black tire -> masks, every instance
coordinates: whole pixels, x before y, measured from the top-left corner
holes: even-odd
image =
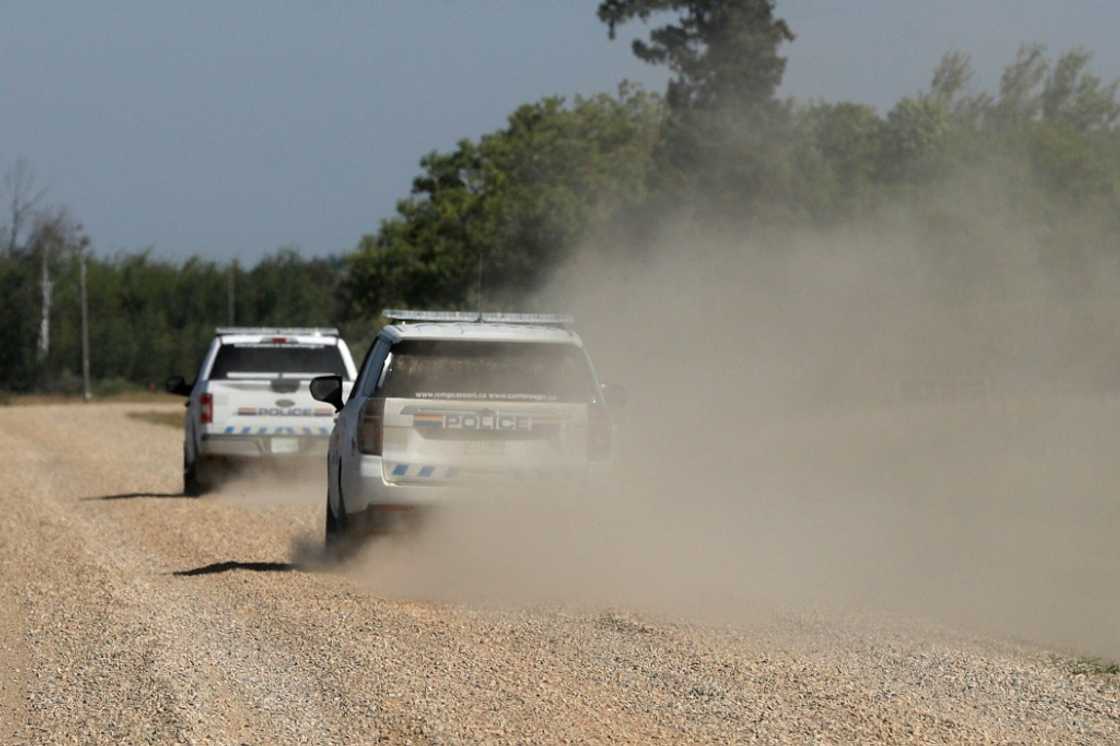
[[[343,537],[340,521],[336,518],[331,508],[328,491],[326,502],[326,508],[325,531],[324,536],[325,544],[329,547],[338,544]]]
[[[341,490],[341,473],[339,476],[338,493],[340,508],[338,516],[332,510],[329,498],[329,487],[327,492],[324,542],[326,550],[336,559],[343,559],[351,548],[354,542],[349,519],[346,512]]]
[[[200,465],[197,460],[190,460],[184,449],[183,486],[183,491],[184,495],[192,497],[199,497],[205,493],[206,489],[205,475],[200,473]]]
[[[331,509],[329,499],[329,491],[326,501],[325,531],[324,534],[325,543],[329,545],[337,539],[338,531],[337,523]]]

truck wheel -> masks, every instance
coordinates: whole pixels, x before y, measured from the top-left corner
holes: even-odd
[[[189,459],[184,451],[183,484],[183,491],[184,495],[192,497],[198,497],[204,494],[207,488],[207,476],[203,467],[198,460]]]

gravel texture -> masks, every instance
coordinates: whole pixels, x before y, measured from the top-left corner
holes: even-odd
[[[915,621],[789,613],[739,627],[706,626],[614,609],[494,606],[386,600],[343,572],[292,565],[300,541],[316,540],[323,520],[321,499],[271,506],[219,496],[196,499],[178,497],[181,436],[174,429],[125,416],[154,406],[98,404],[0,407],[0,743],[478,743],[640,742],[885,743],[915,742],[1120,743],[1120,676],[1092,671],[1039,646],[978,637]]]

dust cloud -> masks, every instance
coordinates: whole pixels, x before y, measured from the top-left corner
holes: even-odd
[[[539,309],[572,310],[604,380],[626,386],[630,403],[619,415],[615,479],[603,488],[565,495],[539,491],[486,498],[432,517],[418,534],[373,542],[350,570],[379,592],[407,597],[631,606],[695,618],[737,621],[778,609],[875,610],[912,615],[1106,656],[1120,656],[1120,599],[1113,590],[1120,568],[1117,444],[1120,440],[1118,276],[1106,253],[1055,269],[1045,233],[984,205],[976,194],[945,196],[960,230],[947,237],[901,210],[858,225],[824,232],[775,231],[713,237],[689,228],[669,228],[625,261],[607,260],[592,242],[534,303]]]
[[[239,463],[235,466],[227,465],[212,475],[214,482],[211,497],[213,501],[241,506],[263,507],[319,506],[325,499],[326,466],[324,458],[303,457],[287,462]]]

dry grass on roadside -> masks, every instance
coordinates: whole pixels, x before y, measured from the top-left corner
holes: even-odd
[[[39,393],[25,394],[0,391],[0,406],[42,405],[57,404],[80,404],[85,403],[80,394],[56,394]],[[138,390],[104,395],[95,395],[90,403],[126,403],[167,404],[183,401],[180,397],[174,396],[160,391],[154,392]]]
[[[152,424],[164,425],[179,429],[183,428],[183,412],[175,411],[170,412],[154,411],[127,412],[127,417]]]

